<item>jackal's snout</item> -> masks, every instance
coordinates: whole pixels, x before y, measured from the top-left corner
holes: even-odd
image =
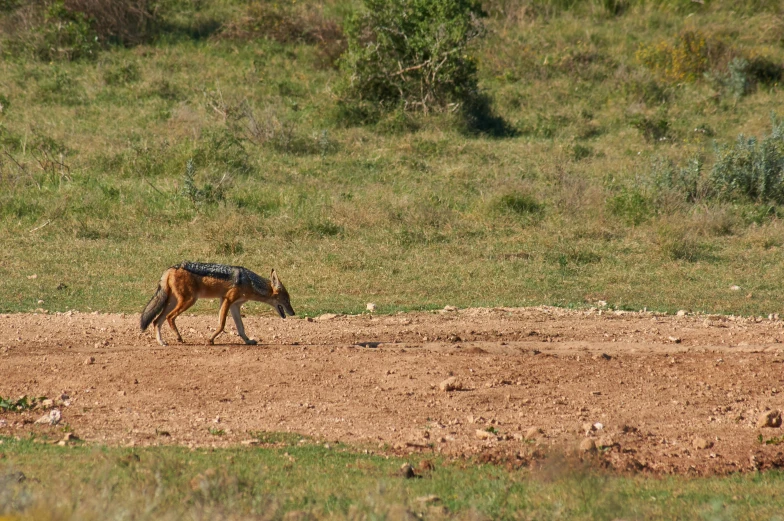
[[[286,315],[293,316],[296,314],[292,307],[289,303],[281,303],[276,306],[276,308],[281,318],[285,319]]]

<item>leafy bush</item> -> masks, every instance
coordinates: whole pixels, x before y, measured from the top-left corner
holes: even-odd
[[[764,57],[755,57],[750,60],[742,57],[736,57],[728,64],[728,73],[719,80],[729,92],[736,98],[742,97],[755,91],[758,84],[769,85],[777,83],[784,77],[784,68],[782,65]]]
[[[93,29],[89,16],[83,12],[73,11],[67,8],[64,2],[60,0],[51,4],[46,12],[43,35],[43,41],[38,49],[38,55],[42,60],[49,61],[63,59],[69,61],[95,57],[99,49],[98,37]]]
[[[214,204],[224,200],[227,187],[226,182],[227,178],[226,174],[214,187],[211,183],[205,183],[202,187],[198,187],[195,179],[196,173],[193,160],[188,160],[186,164],[186,169],[183,176],[183,185],[181,189],[181,194],[185,197],[196,207],[206,204]]]
[[[776,117],[772,116],[772,132],[760,140],[753,137],[747,138],[741,134],[734,145],[730,147],[721,147],[717,149],[717,160],[711,172],[711,179],[720,193],[732,197],[745,197],[757,202],[771,202],[777,204],[784,204],[784,123],[778,121]]]
[[[607,208],[611,214],[622,219],[627,223],[631,225],[638,225],[646,221],[653,213],[653,207],[650,201],[643,194],[636,190],[625,190],[608,199],[607,204]]]
[[[636,115],[630,118],[630,123],[641,132],[644,138],[648,141],[653,142],[665,140],[668,136],[670,125],[668,120],[662,116],[651,118],[640,115]]]
[[[653,187],[657,193],[666,192],[679,194],[684,202],[693,203],[710,194],[711,190],[708,182],[704,177],[702,168],[704,163],[700,157],[692,157],[686,167],[678,167],[671,161],[659,161],[654,164],[652,177]]]
[[[496,208],[505,212],[510,212],[522,216],[537,215],[542,213],[544,209],[543,205],[530,195],[523,193],[509,193],[498,198],[495,204]]]
[[[348,48],[343,64],[350,81],[345,94],[350,101],[378,103],[387,111],[401,105],[407,110],[414,109],[426,112],[433,109],[445,109],[449,104],[468,104],[477,97],[478,89],[476,61],[468,52],[468,44],[483,33],[480,19],[484,14],[478,0],[364,0],[364,12],[349,17],[347,26]]]
[[[99,41],[104,44],[116,44],[128,46],[136,45],[150,41],[154,37],[158,24],[156,16],[157,4],[154,0],[64,0],[59,4],[73,17],[81,17],[89,22],[90,27]]]
[[[699,31],[687,30],[680,33],[674,42],[664,41],[648,45],[641,45],[636,54],[637,60],[650,69],[672,82],[693,82],[717,65],[718,60],[725,54],[725,46],[716,39],[710,37]]]

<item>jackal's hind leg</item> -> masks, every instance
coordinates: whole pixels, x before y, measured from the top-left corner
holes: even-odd
[[[170,294],[163,310],[155,319],[153,324],[155,328],[156,334],[156,338],[159,344],[163,346],[169,345],[163,340],[162,333],[162,326],[165,321],[168,314],[176,307],[177,303],[177,299]]]
[[[241,312],[241,307],[244,303],[244,301],[238,301],[230,306],[230,311],[235,323],[236,328],[239,335],[247,345],[256,345],[257,341],[253,339],[247,338],[242,321]]]
[[[176,325],[175,320],[179,315],[189,308],[196,302],[197,298],[191,297],[183,297],[177,304],[177,305],[171,312],[167,314],[166,319],[168,323],[177,336],[177,340],[182,343],[184,341]]]

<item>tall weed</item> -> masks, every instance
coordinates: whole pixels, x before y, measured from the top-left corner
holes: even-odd
[[[784,123],[772,115],[772,132],[760,139],[740,135],[734,145],[716,148],[717,160],[711,172],[711,180],[722,194],[728,197],[741,197],[760,202],[771,202],[779,205],[784,204]]]
[[[655,44],[643,45],[637,50],[636,57],[638,61],[667,80],[675,83],[682,82],[692,82],[702,77],[703,74],[716,67],[720,58],[725,54],[726,48],[721,41],[697,30],[684,30],[673,41],[663,40]]]

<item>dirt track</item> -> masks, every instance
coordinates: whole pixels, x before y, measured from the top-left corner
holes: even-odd
[[[247,347],[234,335],[219,336],[224,345],[204,345],[217,320],[214,316],[182,316],[178,322],[187,344],[158,347],[151,333],[139,333],[136,315],[76,314],[0,315],[0,397],[68,395],[66,404],[57,403],[63,419],[57,427],[33,424],[45,412],[0,413],[0,435],[48,434],[53,440],[61,438],[64,423],[87,442],[128,445],[169,444],[220,446],[251,440],[255,431],[290,431],[331,442],[336,440],[401,452],[432,452],[525,464],[553,450],[572,452],[589,436],[602,448],[596,457],[614,468],[669,472],[723,473],[784,465],[784,445],[758,441],[782,439],[784,428],[756,428],[757,418],[767,409],[784,410],[784,321],[712,316],[662,316],[649,313],[577,312],[551,308],[473,309],[376,317],[362,316],[280,320],[269,315],[246,317],[246,329],[261,345]],[[442,391],[438,384],[454,374],[464,390]],[[542,429],[530,441],[522,439],[531,427]],[[586,435],[586,426],[598,423],[603,427]],[[476,431],[496,431],[481,440]]]

